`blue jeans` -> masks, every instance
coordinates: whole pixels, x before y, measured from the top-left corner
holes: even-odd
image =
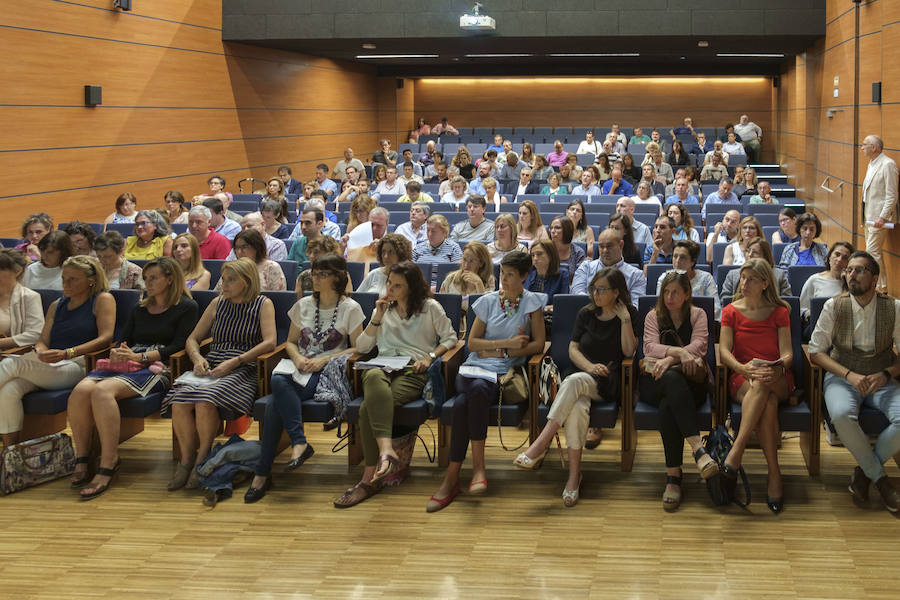
[[[305,387],[296,383],[290,375],[274,375],[271,380],[272,399],[267,406],[264,418],[261,445],[261,454],[255,470],[256,475],[267,476],[274,461],[278,444],[283,430],[287,432],[293,445],[305,444],[306,440],[302,418],[302,401],[313,399],[320,374],[318,371],[312,374]]]
[[[868,478],[876,481],[885,475],[883,464],[900,450],[900,388],[894,380],[890,381],[874,393],[861,398],[859,391],[847,380],[826,372],[823,385],[823,395],[833,424],[843,444],[852,454]],[[887,417],[891,424],[878,437],[874,450],[871,448],[868,437],[862,430],[858,422],[858,414],[862,406],[867,406],[877,409]]]

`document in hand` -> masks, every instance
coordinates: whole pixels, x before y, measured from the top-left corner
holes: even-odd
[[[370,360],[356,362],[354,368],[359,369],[379,368],[388,373],[405,369],[411,360],[411,356],[378,356]]]
[[[348,235],[347,249],[362,247],[366,247],[374,241],[371,222],[364,222],[356,226]]]
[[[477,378],[496,383],[498,374],[476,366],[463,365],[459,367],[458,374],[465,377],[474,379]]]
[[[219,380],[211,376],[201,376],[197,375],[192,371],[187,371],[179,376],[173,383],[173,385],[186,384],[201,387],[209,386]]]
[[[272,371],[273,376],[277,374],[291,376],[296,383],[302,386],[306,386],[311,377],[311,373],[301,373],[291,359],[285,358],[280,361]]]

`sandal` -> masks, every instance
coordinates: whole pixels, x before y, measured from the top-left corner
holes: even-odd
[[[580,494],[580,490],[583,480],[583,474],[580,474],[578,486],[575,490],[571,490],[565,489],[562,493],[563,502],[565,506],[570,508],[575,506],[579,499]]]
[[[471,482],[469,488],[469,494],[477,495],[486,493],[488,488],[486,478],[481,480],[476,482],[476,481]]]
[[[666,480],[667,487],[664,492],[663,497],[663,507],[666,512],[675,512],[680,506],[682,498],[682,489],[681,491],[682,476],[667,475]],[[669,484],[678,486],[678,492],[672,492],[667,489]]]
[[[460,487],[458,482],[446,497],[439,499],[432,495],[426,505],[426,512],[431,513],[439,511],[448,506],[460,492]]]
[[[719,469],[718,465],[709,455],[705,448],[701,446],[692,455],[699,469],[701,478],[705,480],[710,478],[719,473]],[[700,463],[700,459],[705,455],[710,459],[701,466]]]
[[[86,468],[82,475],[83,476],[76,480],[70,480],[70,486],[73,488],[78,488],[87,484],[94,478],[90,473],[90,469]],[[75,465],[82,464],[89,465],[90,461],[90,456],[83,456],[81,457],[75,457]]]
[[[541,467],[544,460],[544,455],[536,459],[529,458],[525,452],[519,454],[513,462],[516,467],[526,470],[537,470]]]
[[[345,491],[343,495],[333,502],[335,508],[348,508],[354,506],[376,494],[379,490],[375,487],[369,484],[359,482],[354,486]]]
[[[601,428],[588,428],[588,436],[584,444],[584,449],[592,450],[599,446],[602,441],[603,437],[603,433]],[[596,437],[590,437],[593,433]]]
[[[398,459],[390,455],[384,454],[379,459],[376,469],[376,473],[371,482],[373,486],[396,471],[401,467]],[[382,467],[385,462],[387,463],[387,467],[381,472]]]
[[[91,488],[85,488],[80,492],[80,501],[87,501],[98,497],[102,495],[107,491],[114,480],[121,466],[121,458],[119,458],[113,468],[98,467],[96,475],[105,476],[109,479],[103,484],[99,484]]]

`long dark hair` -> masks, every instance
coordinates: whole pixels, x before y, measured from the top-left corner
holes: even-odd
[[[346,294],[346,288],[348,280],[347,267],[347,263],[344,257],[331,253],[317,255],[310,268],[311,270],[322,271],[335,275],[334,290],[338,295],[339,299]],[[318,292],[313,292],[313,294],[318,301]]]
[[[591,280],[589,289],[593,288],[599,279],[606,279],[610,287],[618,292],[618,300],[627,306],[631,305],[631,298],[624,275],[616,267],[604,267],[597,272]],[[593,293],[590,293],[591,305],[599,314],[601,310],[594,302]]]
[[[574,205],[578,205],[581,210],[581,217],[577,225],[575,225],[575,230],[580,231],[584,231],[587,229],[586,216],[586,211],[584,205],[582,201],[578,199],[574,199],[567,204],[567,209]]]
[[[675,329],[673,321],[664,300],[664,293],[667,286],[671,284],[679,285],[688,297],[682,307],[680,316],[682,324],[690,318],[690,312],[692,307],[691,296],[692,289],[690,280],[687,274],[674,271],[670,271],[665,275],[660,286],[660,291],[655,308],[659,330]]]
[[[403,277],[406,281],[408,288],[407,311],[407,319],[423,311],[427,299],[431,297],[430,285],[425,280],[421,270],[414,262],[408,261],[403,261],[392,266],[389,271],[389,276],[392,274],[397,274]]]
[[[623,251],[623,255],[634,256],[638,254],[638,252],[635,241],[632,218],[628,215],[620,213],[616,213],[610,216],[609,223],[611,224],[616,221],[621,221],[624,229],[624,232],[622,237],[624,244]]]

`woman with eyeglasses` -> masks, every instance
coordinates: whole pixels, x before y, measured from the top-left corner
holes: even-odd
[[[852,245],[845,241],[839,241],[832,245],[826,258],[826,266],[824,270],[809,277],[803,285],[800,296],[801,315],[808,318],[810,313],[811,298],[831,298],[841,293],[845,284],[845,272],[854,249]]]
[[[161,215],[156,210],[142,210],[137,212],[135,220],[134,236],[130,236],[126,239],[125,248],[125,258],[132,260],[148,260],[164,256],[171,256],[173,241],[171,237],[168,225]]]
[[[549,413],[547,423],[534,443],[514,460],[514,465],[522,469],[533,470],[540,467],[555,435],[561,427],[565,426],[569,460],[569,474],[562,496],[564,506],[571,507],[577,505],[582,480],[581,469],[582,449],[587,438],[591,400],[620,398],[620,370],[622,359],[633,356],[637,346],[638,325],[636,320],[637,312],[633,306],[624,275],[615,267],[604,267],[593,276],[589,287],[590,303],[581,309],[577,315],[569,346],[569,355],[573,367],[566,373]]]
[[[233,249],[237,258],[247,258],[253,261],[257,267],[262,291],[283,291],[287,289],[285,276],[280,264],[268,258],[265,243],[257,229],[246,229],[237,234],[233,241]],[[220,278],[215,287],[215,291],[222,291],[223,280]]]
[[[143,289],[142,268],[124,258],[124,249],[125,241],[118,231],[111,230],[99,235],[94,242],[94,248],[97,258],[105,271],[108,283],[110,289]]]

